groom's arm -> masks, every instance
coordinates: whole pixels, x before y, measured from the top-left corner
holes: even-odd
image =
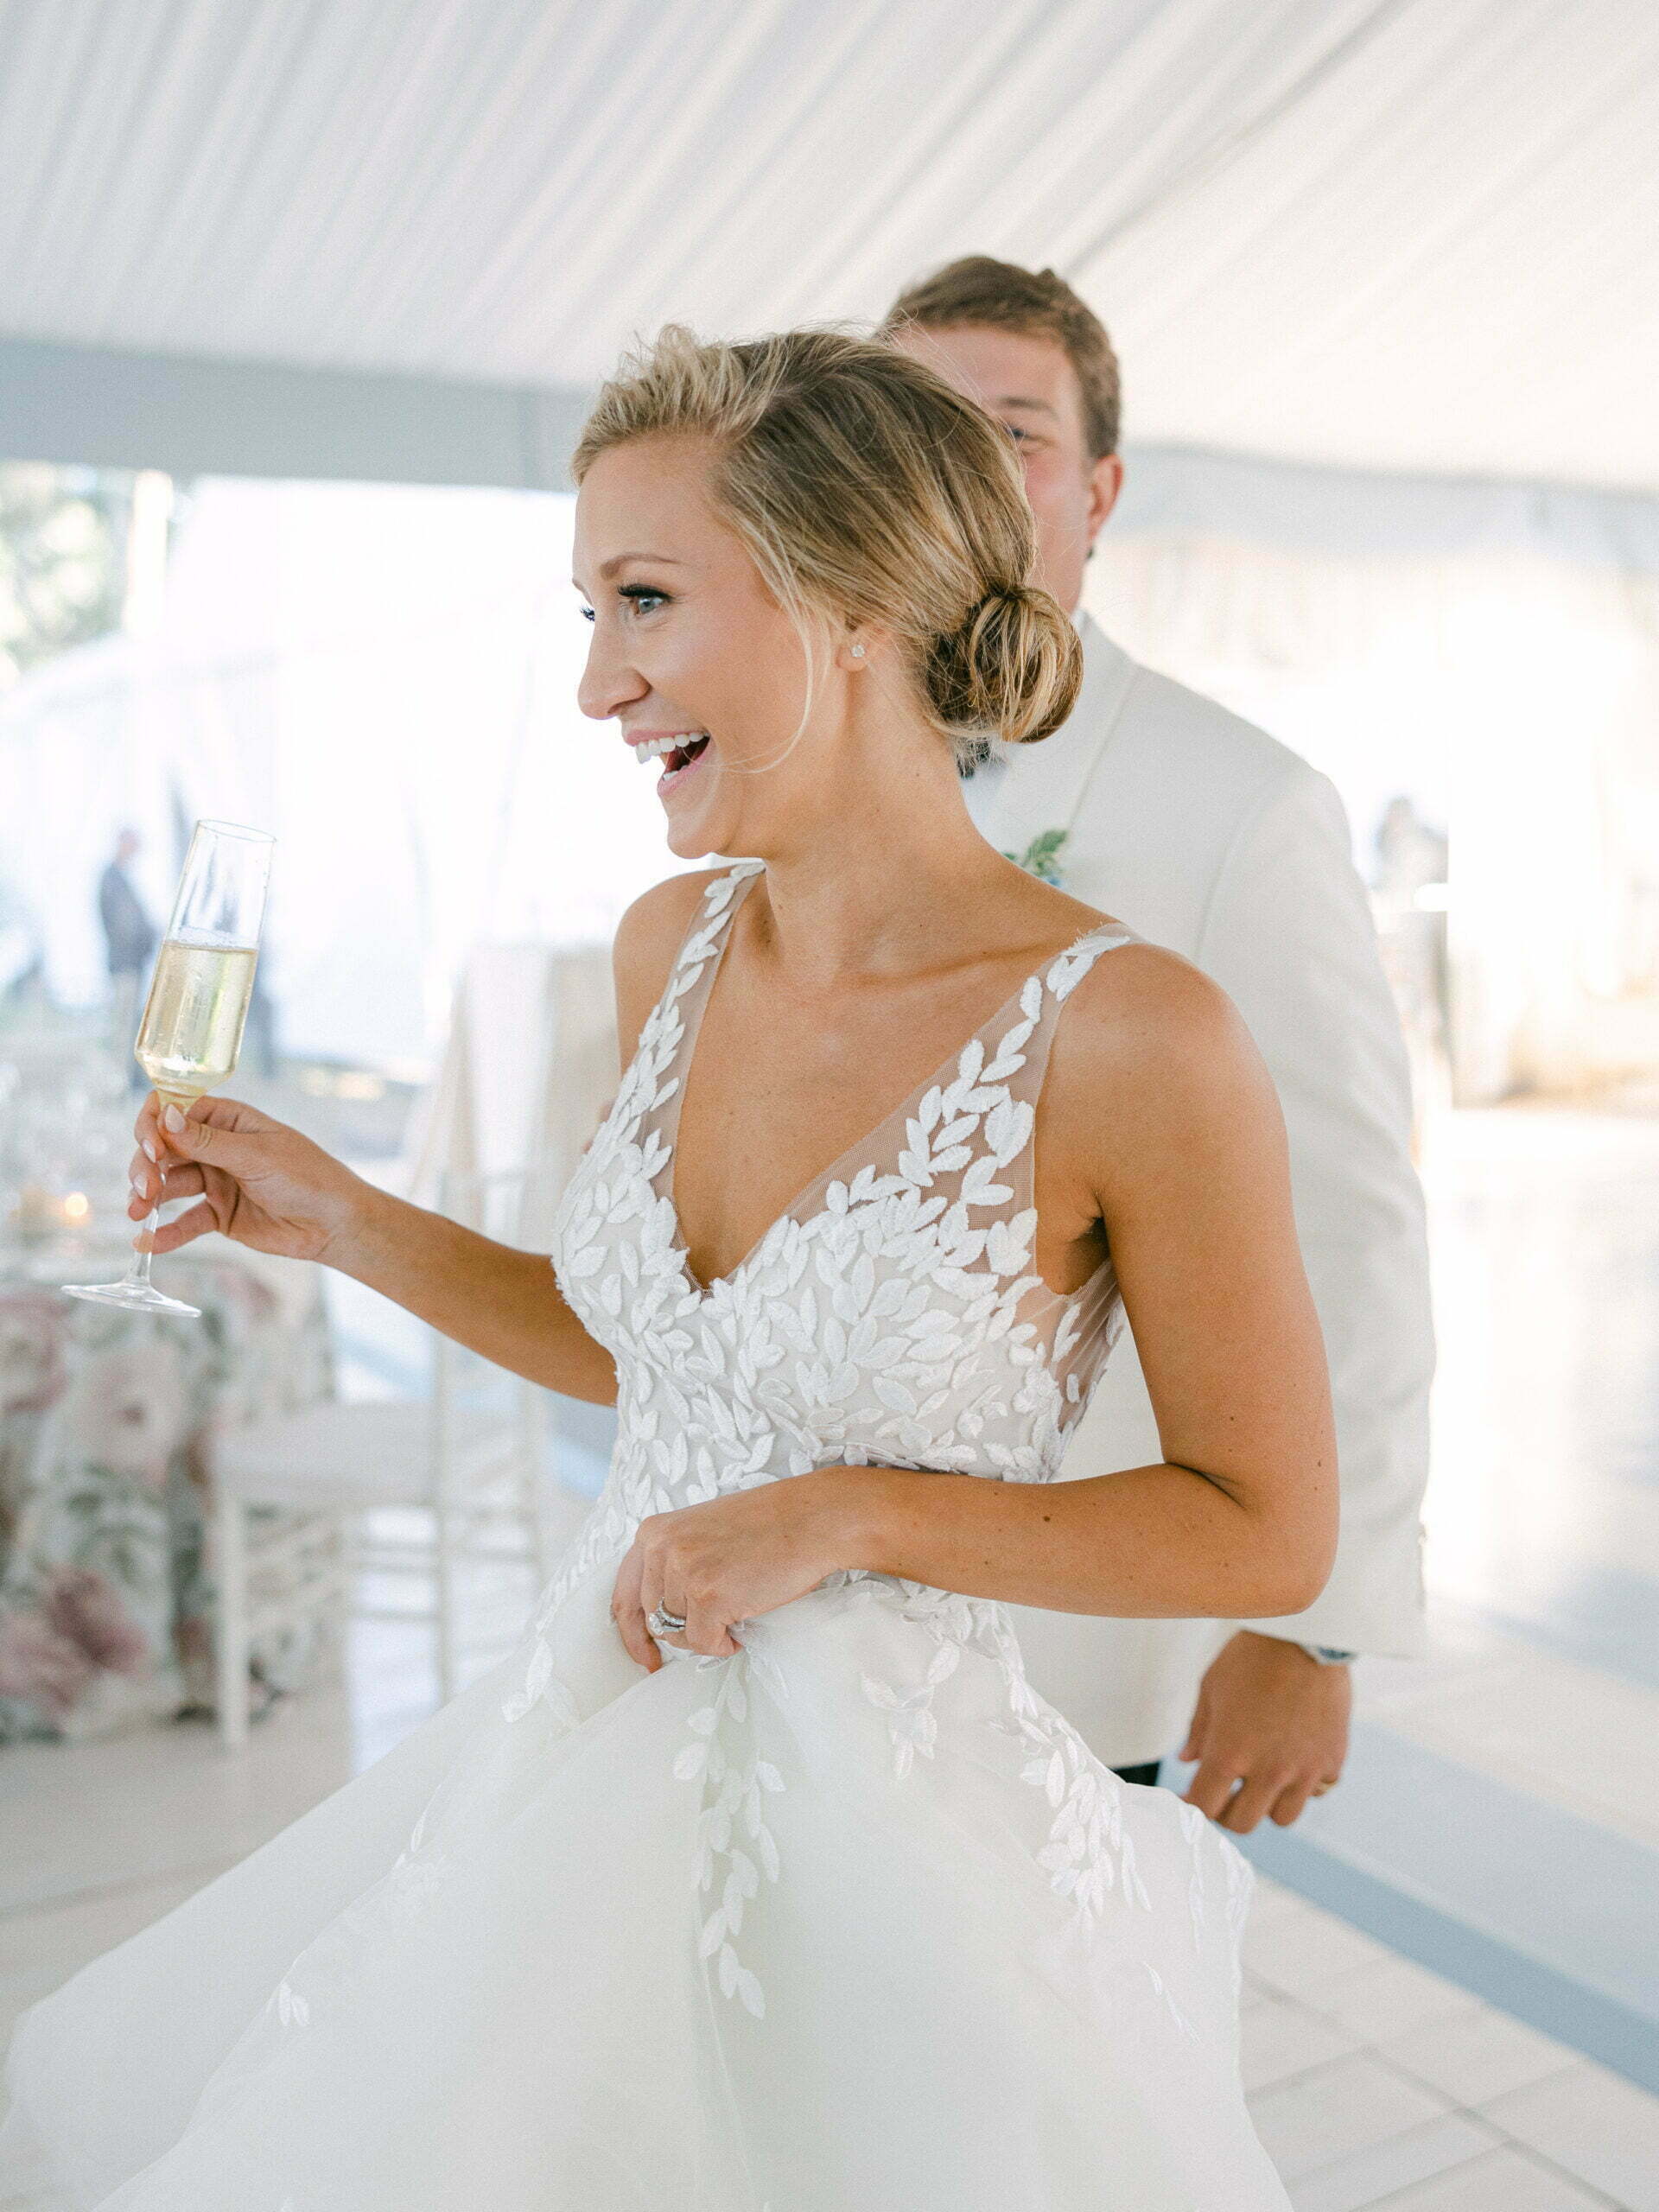
[[[1336,1565],[1318,1601],[1302,1614],[1238,1624],[1266,1635],[1362,1653],[1413,1656],[1422,1649],[1420,1510],[1427,1471],[1428,1389],[1434,1364],[1422,1197],[1410,1157],[1410,1085],[1400,1024],[1380,962],[1369,901],[1353,864],[1343,804],[1328,779],[1298,761],[1261,799],[1238,829],[1213,889],[1197,958],[1239,1007],[1274,1081],[1286,1122],[1298,1236],[1328,1357],[1338,1439],[1342,1522]]]

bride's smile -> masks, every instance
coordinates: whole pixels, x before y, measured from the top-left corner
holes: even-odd
[[[665,764],[658,784],[659,794],[674,786],[702,757],[711,742],[709,732],[671,732],[631,729],[624,734],[642,765],[661,760]]]

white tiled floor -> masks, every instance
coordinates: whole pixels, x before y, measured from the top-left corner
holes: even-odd
[[[1512,2147],[1503,2147],[1461,2162],[1415,2185],[1403,2189],[1376,2202],[1376,2212],[1605,2212],[1609,2200],[1578,2185],[1559,2171],[1541,2164]]]
[[[1427,2020],[1380,2046],[1384,2056],[1462,2105],[1477,2107],[1510,2091],[1523,2088],[1562,2068],[1562,2046],[1519,2022],[1477,2004],[1465,2004],[1447,2015]]]
[[[1363,2050],[1332,2060],[1255,2095],[1251,2107],[1261,2138],[1287,2183],[1295,2185],[1351,2163],[1354,2157],[1442,2116],[1451,2109],[1444,2099]]]
[[[1329,1914],[1262,1879],[1247,1940],[1242,2060],[1252,2113],[1299,2212],[1583,2212],[1583,2207],[1659,2212],[1659,2100],[1389,1951]]]
[[[1637,2212],[1659,2212],[1659,2101],[1600,2067],[1581,2061],[1523,2088],[1514,2089],[1483,2105],[1482,2113],[1508,2135]]]

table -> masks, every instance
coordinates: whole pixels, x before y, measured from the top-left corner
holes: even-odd
[[[293,1410],[333,1393],[332,1358],[319,1271],[294,1263],[264,1262],[214,1237],[162,1263],[166,1287],[203,1308],[200,1319],[126,1312],[65,1297],[55,1286],[64,1279],[108,1280],[124,1266],[125,1248],[45,1249],[0,1243],[0,1743],[24,1737],[77,1739],[211,1707],[214,1588],[204,1536],[208,1495],[207,1446],[213,1427]],[[269,1636],[252,1653],[257,1709],[316,1673],[327,1637],[314,1628]]]

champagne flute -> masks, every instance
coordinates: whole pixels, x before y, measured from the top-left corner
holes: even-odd
[[[235,1071],[251,992],[274,839],[264,832],[229,823],[200,819],[195,826],[135,1044],[135,1055],[162,1101],[183,1110]],[[73,1296],[125,1307],[199,1318],[200,1309],[161,1293],[150,1284],[152,1253],[136,1250],[126,1276],[117,1283],[62,1286]],[[159,1221],[159,1198],[139,1234],[152,1236]]]

